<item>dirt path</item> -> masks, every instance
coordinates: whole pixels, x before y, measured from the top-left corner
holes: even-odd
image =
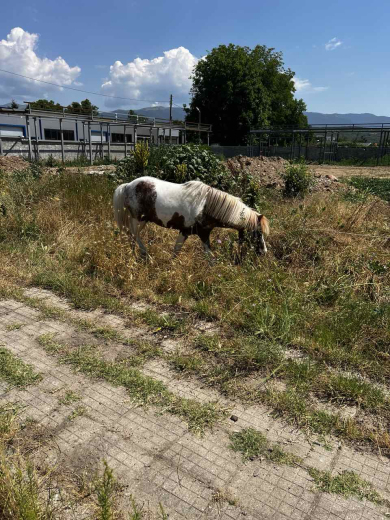
[[[122,486],[121,503],[122,510],[131,510],[131,495],[153,513],[161,502],[170,519],[304,519],[384,519],[385,508],[353,498],[347,499],[313,490],[313,480],[303,467],[278,465],[265,460],[243,462],[240,456],[229,449],[229,433],[250,427],[262,432],[271,442],[280,444],[286,451],[302,457],[306,465],[336,474],[344,470],[352,470],[373,484],[384,498],[389,498],[390,468],[388,459],[340,446],[334,440],[331,451],[319,443],[310,444],[304,435],[271,416],[266,408],[257,405],[248,407],[223,399],[217,392],[203,387],[194,379],[180,379],[163,359],[153,359],[143,364],[142,372],[164,383],[173,394],[205,403],[216,401],[230,413],[213,430],[200,437],[189,432],[185,422],[152,406],[143,408],[131,401],[125,389],[75,372],[46,352],[37,340],[45,333],[59,341],[77,346],[87,343],[101,346],[108,360],[128,347],[113,341],[102,343],[88,331],[81,331],[65,320],[42,319],[40,313],[25,304],[11,299],[0,303],[0,332],[2,345],[25,362],[34,366],[44,377],[39,384],[23,389],[9,389],[6,384],[0,383],[0,403],[17,402],[25,406],[24,415],[35,420],[50,433],[50,442],[44,449],[45,460],[63,472],[90,472],[105,458]],[[28,290],[27,295],[41,298],[73,317],[87,318],[125,332],[128,337],[143,338],[154,341],[149,329],[124,324],[121,318],[97,312],[87,313],[73,310],[67,303],[46,291]],[[70,390],[81,397],[77,404],[61,404],[59,398]],[[66,518],[91,518],[77,507],[67,512]],[[171,340],[160,342],[160,347],[168,350],[174,347]],[[72,414],[79,407],[85,410],[82,414]],[[239,419],[234,423],[229,417],[233,414]]]
[[[348,166],[326,165],[310,165],[310,169],[314,171],[316,175],[317,173],[323,176],[328,174],[333,175],[339,178],[347,178],[355,176],[374,177],[381,177],[386,178],[390,177],[390,167],[384,167],[380,166],[376,167],[366,167]]]

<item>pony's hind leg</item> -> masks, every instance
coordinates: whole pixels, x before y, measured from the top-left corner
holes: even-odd
[[[139,221],[130,217],[127,229],[127,233],[129,238],[133,245],[133,251],[134,249],[135,242],[137,243],[140,249],[142,258],[147,258],[147,251],[145,246],[140,238],[140,233],[147,223],[144,221]]]
[[[188,235],[181,233],[179,233],[177,240],[174,247],[174,254],[173,252],[174,257],[178,255],[185,241],[187,240],[188,236]]]
[[[140,237],[140,233],[143,229],[145,227],[146,223],[145,221],[139,221],[135,220],[135,231],[134,236],[137,243],[139,247],[143,258],[147,258],[148,253],[146,248]]]

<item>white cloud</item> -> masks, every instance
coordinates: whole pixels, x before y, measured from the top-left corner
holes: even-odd
[[[313,93],[320,92],[324,91],[328,89],[328,87],[321,87],[323,86],[314,87],[309,80],[305,79],[301,79],[297,77],[294,77],[293,79],[297,93]]]
[[[172,94],[174,102],[178,104],[187,100],[191,84],[190,76],[198,60],[189,50],[183,47],[164,51],[164,55],[151,60],[138,58],[126,64],[119,61],[110,66],[109,78],[102,84],[101,89],[102,93],[115,96],[144,100],[159,101],[169,100],[169,95]],[[128,106],[129,102],[112,99],[106,99],[106,105],[112,107],[122,105]],[[141,100],[139,104],[145,104]]]
[[[38,34],[30,33],[17,26],[11,30],[6,39],[0,41],[0,68],[15,73],[44,81],[66,85],[71,85],[79,75],[81,70],[78,66],[70,67],[62,57],[57,57],[54,61],[44,57],[40,57],[36,54],[36,50],[39,37]],[[12,98],[19,100],[25,99],[31,96],[37,96],[42,97],[47,96],[49,92],[62,90],[60,88],[48,85],[27,79],[0,72],[0,98],[8,101]]]
[[[325,44],[325,49],[328,51],[334,50],[338,47],[342,45],[343,42],[338,39],[338,38],[335,37],[331,39]]]

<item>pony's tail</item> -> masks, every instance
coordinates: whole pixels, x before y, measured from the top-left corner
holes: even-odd
[[[270,230],[269,221],[264,215],[260,215],[259,220],[260,225],[262,234],[266,236],[269,235]]]
[[[126,184],[121,184],[115,191],[113,197],[113,204],[114,214],[115,220],[118,226],[121,231],[122,231],[124,227],[128,231],[130,227],[130,220],[131,216],[129,210],[125,206],[125,190]]]

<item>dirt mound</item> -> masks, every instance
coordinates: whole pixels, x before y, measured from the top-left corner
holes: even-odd
[[[6,156],[0,156],[0,170],[7,172],[7,173],[12,172],[18,170],[22,170],[28,167],[29,163],[22,158],[23,157],[14,156],[10,157]]]
[[[229,159],[225,163],[229,170],[237,174],[241,171],[245,170],[259,180],[261,185],[268,188],[272,188],[280,191],[284,189],[284,184],[283,175],[286,166],[290,162],[280,157],[266,157],[262,156],[254,157],[249,157],[240,155]],[[322,175],[313,171],[314,183],[312,189],[313,192],[329,191],[335,191],[343,188],[344,186],[340,184],[335,176],[331,175]]]

